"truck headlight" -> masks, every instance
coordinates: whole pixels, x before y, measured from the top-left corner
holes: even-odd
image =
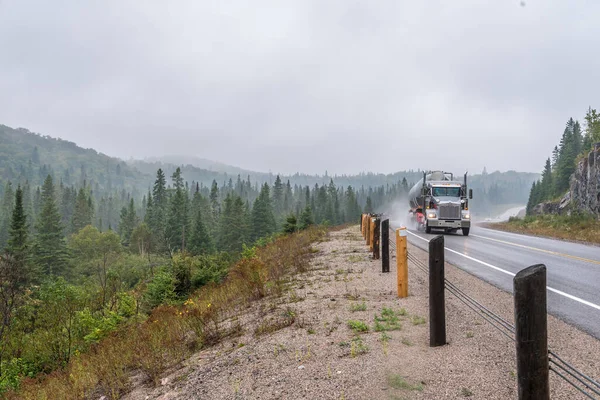
[[[432,219],[437,217],[435,213],[428,213],[427,216],[428,218]]]
[[[463,213],[463,218],[466,219],[470,219],[470,214],[468,213]]]

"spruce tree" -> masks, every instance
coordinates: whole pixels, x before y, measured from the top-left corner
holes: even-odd
[[[284,189],[282,182],[279,175],[277,175],[275,182],[273,185],[272,198],[273,210],[276,216],[280,216],[283,211]]]
[[[209,254],[214,251],[214,245],[210,236],[203,222],[202,212],[201,209],[197,209],[193,225],[193,227],[188,244],[188,248],[191,253],[196,255]]]
[[[23,192],[20,186],[17,189],[15,196],[15,203],[11,220],[10,232],[8,244],[6,249],[8,253],[12,255],[19,268],[25,268],[29,248],[28,237],[28,229],[27,216],[25,212],[23,201]]]
[[[63,227],[61,223],[61,217],[57,208],[54,196],[54,187],[52,178],[49,174],[44,182],[42,189],[42,208],[37,220],[36,229],[36,233],[33,246],[33,253],[34,261],[42,273],[49,275],[61,275],[66,272],[67,260],[68,255],[66,243],[63,234]]]
[[[373,207],[372,203],[371,196],[368,196],[366,200],[366,204],[364,210],[365,213],[373,213]]]
[[[309,205],[307,205],[300,216],[299,229],[302,230],[306,229],[314,223],[313,217],[312,215],[312,211]]]
[[[8,242],[12,214],[14,205],[14,201],[15,195],[12,187],[12,183],[10,181],[6,183],[4,190],[4,194],[2,203],[2,207],[0,210],[0,249],[4,249]]]
[[[75,206],[72,219],[72,233],[76,233],[83,228],[88,225],[92,224],[92,216],[88,199],[85,192],[83,188],[80,188],[75,202]]]
[[[276,231],[276,224],[272,209],[271,200],[269,194],[270,190],[268,185],[266,182],[262,187],[259,196],[255,201],[252,210],[252,225],[251,240],[255,241],[263,237],[270,235]]]
[[[174,182],[175,190],[170,200],[166,228],[166,236],[170,251],[185,249],[186,236],[190,235],[188,212],[187,208],[186,193],[184,186],[180,168],[177,168],[172,178]]]
[[[296,216],[294,214],[290,214],[286,219],[286,221],[283,227],[283,231],[286,233],[290,234],[296,232],[298,229],[298,225]]]

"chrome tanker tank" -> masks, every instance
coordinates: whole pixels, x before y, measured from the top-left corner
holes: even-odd
[[[408,195],[409,201],[411,208],[419,208],[422,200],[423,177],[411,188]],[[434,171],[426,175],[426,182],[435,181],[448,181],[452,180],[452,177],[445,173],[441,171]]]

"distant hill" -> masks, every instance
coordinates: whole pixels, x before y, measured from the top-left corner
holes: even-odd
[[[230,179],[234,185],[239,174],[243,180],[250,176],[252,184],[259,185],[265,182],[272,184],[275,180],[276,174],[252,171],[218,162],[195,157],[174,155],[143,160],[124,161],[90,149],[85,149],[72,142],[40,135],[23,128],[14,129],[0,124],[0,184],[7,181],[20,182],[28,179],[32,187],[39,186],[50,172],[68,186],[81,186],[85,181],[97,194],[124,190],[139,199],[152,186],[157,168],[162,168],[169,178],[177,167],[181,167],[184,179],[190,183],[196,182],[209,187],[214,179],[219,186],[228,185]],[[475,192],[474,208],[487,208],[495,204],[512,204],[526,202],[532,182],[539,178],[539,174],[512,171],[497,172],[470,175],[470,186]],[[352,185],[355,189],[396,185],[405,177],[409,185],[419,180],[423,174],[418,169],[387,174],[363,173],[355,175],[310,175],[298,173],[281,177],[284,183],[289,180],[291,185],[310,186],[328,184],[332,179],[338,187]]]
[[[111,190],[117,188],[123,188],[132,192],[145,191],[152,179],[152,175],[145,174],[118,158],[108,156],[91,149],[85,149],[72,142],[40,135],[23,128],[14,129],[0,124],[0,180],[17,182],[27,180],[35,187],[42,184],[46,176],[51,173],[66,185],[80,186],[84,180],[88,184],[101,190]]]

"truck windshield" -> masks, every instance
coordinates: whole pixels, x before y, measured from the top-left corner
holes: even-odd
[[[459,197],[460,195],[460,188],[458,187],[433,187],[432,192],[433,192],[433,196],[438,197]]]

